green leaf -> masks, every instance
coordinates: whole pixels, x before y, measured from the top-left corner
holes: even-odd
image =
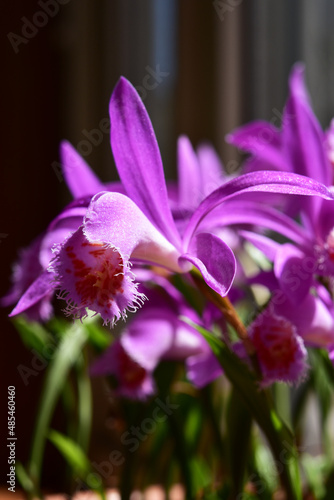
[[[64,385],[66,379],[71,368],[76,362],[81,353],[84,345],[87,340],[87,335],[85,330],[78,321],[77,323],[68,327],[66,332],[63,332],[63,337],[48,367],[38,411],[33,438],[29,467],[29,472],[37,489],[39,489],[42,464],[46,438],[50,423],[56,404]]]
[[[297,454],[292,433],[280,418],[274,408],[269,393],[260,389],[256,377],[241,360],[232,352],[227,347],[221,340],[213,336],[209,331],[194,323],[187,318],[182,318],[185,322],[191,325],[199,331],[207,341],[220,363],[226,376],[242,398],[246,406],[264,433],[268,440],[275,458],[281,465],[282,470],[280,477],[282,485],[286,490],[289,499],[298,500],[302,498],[301,488],[297,458]]]
[[[86,323],[85,322],[85,326],[90,344],[98,351],[96,352],[101,352],[105,350],[109,346],[112,341],[112,336],[111,338],[110,332],[106,331],[106,329],[102,327],[95,322],[90,321]]]
[[[90,462],[81,448],[77,443],[70,438],[54,430],[50,430],[48,434],[48,438],[56,447],[62,455],[73,470],[75,474],[79,475],[81,479],[85,479],[89,474],[91,470]]]
[[[77,374],[78,396],[78,414],[77,437],[78,444],[86,451],[88,450],[90,436],[92,417],[92,412],[93,404],[92,397],[91,382],[87,368],[87,364],[83,355],[78,359],[77,366]]]
[[[305,471],[308,483],[310,487],[316,498],[320,500],[325,496],[326,492],[325,482],[325,478],[330,468],[330,464],[327,459],[323,456],[312,456],[306,453],[302,455],[302,465]]]
[[[237,390],[233,387],[227,409],[227,441],[230,470],[235,497],[242,492],[250,445],[250,440],[252,419],[251,414],[247,409],[243,400],[240,396]]]
[[[73,473],[86,483],[89,488],[98,492],[103,500],[105,500],[105,494],[103,489],[102,480],[97,481],[97,475],[93,471],[90,461],[80,446],[72,439],[54,430],[50,430],[48,434],[49,439],[62,455],[73,471]]]
[[[34,484],[21,462],[17,462],[15,466],[15,470],[16,476],[23,489],[27,492],[32,493],[34,490]]]
[[[51,342],[54,346],[55,343],[53,339],[51,334],[40,324],[36,322],[31,322],[27,320],[24,316],[19,316],[12,320],[16,329],[19,333],[22,340],[26,347],[30,349],[35,349],[38,353],[42,353],[45,346]]]

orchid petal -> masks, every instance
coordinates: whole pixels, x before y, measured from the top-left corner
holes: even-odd
[[[195,230],[203,218],[211,211],[223,202],[245,193],[255,192],[297,194],[299,195],[320,196],[326,199],[333,200],[334,196],[326,187],[315,180],[292,173],[269,171],[257,171],[259,172],[248,173],[227,182],[208,196],[202,202],[193,214],[186,229],[184,236],[184,245],[187,247]]]
[[[39,255],[40,264],[44,269],[47,268],[52,258],[54,257],[53,250],[55,246],[60,244],[73,232],[77,230],[82,223],[84,216],[86,212],[86,208],[80,207],[75,207],[63,211],[50,225],[43,239],[42,240]]]
[[[181,266],[186,260],[199,269],[206,283],[221,296],[226,296],[232,284],[236,270],[236,263],[234,255],[232,251],[221,239],[214,235],[209,233],[197,233],[191,241],[191,246],[188,253],[183,254],[179,259]]]
[[[291,244],[285,244],[280,246],[276,255],[274,266],[274,271],[282,290],[293,304],[298,304],[306,298],[313,281],[313,274],[307,267],[304,253]],[[312,265],[312,272],[314,268]]]
[[[263,227],[269,229],[285,236],[301,246],[305,246],[312,244],[312,239],[308,233],[302,227],[289,217],[274,208],[257,202],[245,201],[229,201],[224,207],[219,207],[208,215],[203,221],[206,227],[210,227],[211,222],[216,227],[228,225],[238,225],[251,224]]]
[[[80,198],[89,195],[93,195],[105,189],[105,188],[101,182],[81,156],[77,152],[69,142],[63,141],[61,145],[60,153],[64,176],[67,184],[74,198]]]
[[[120,250],[102,241],[88,241],[84,234],[82,226],[65,241],[50,265],[50,269],[56,274],[56,286],[61,292],[59,297],[65,299],[67,303],[66,313],[77,318],[87,317],[87,308],[100,314],[106,324],[111,322],[112,326],[116,320],[127,317],[127,311],[136,311],[145,299],[144,295],[137,290],[138,285],[134,281],[133,275],[130,271],[128,262],[124,257]]]
[[[110,101],[111,137],[111,144],[119,175],[128,195],[138,206],[155,226],[174,244],[179,244],[179,237],[174,223],[169,205],[161,158],[156,139],[151,122],[145,108],[136,91],[125,78],[121,78],[115,88]]]
[[[200,173],[200,169],[197,157],[188,138],[185,136],[181,136],[178,141],[178,170],[179,192],[179,202],[181,206],[190,207],[195,206],[200,200],[201,196],[200,196],[202,187]]]
[[[201,190],[204,191],[204,196],[206,196],[216,189],[228,179],[228,177],[225,173],[222,164],[218,155],[215,150],[209,143],[203,143],[198,146],[197,151],[198,162],[199,162],[201,173]]]
[[[252,244],[259,250],[272,262],[275,260],[278,251],[281,245],[270,238],[263,235],[258,234],[250,231],[240,230],[238,234]]]
[[[216,356],[209,350],[206,352],[191,356],[186,360],[186,366],[187,376],[191,383],[197,387],[201,388],[205,386],[217,378],[223,373],[222,368],[219,363]]]
[[[29,308],[33,306],[49,294],[53,290],[54,286],[54,275],[47,271],[43,271],[38,277],[29,287],[25,292],[15,307],[9,315],[11,317],[20,314]]]
[[[298,332],[304,340],[310,345],[318,347],[326,347],[334,344],[334,322],[333,311],[330,311],[327,306],[320,297],[316,297],[309,293],[301,303],[293,303],[287,300],[282,300],[278,303],[274,305],[276,314],[281,315],[287,318],[296,325]]]
[[[331,185],[331,167],[325,153],[324,142],[324,134],[311,108],[307,91],[304,82],[304,66],[298,63],[294,68],[290,77],[290,97],[286,105],[283,119],[282,136],[283,152],[296,173],[308,176],[326,185]]]

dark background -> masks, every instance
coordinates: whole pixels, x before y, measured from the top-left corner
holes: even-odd
[[[287,93],[287,80],[292,64],[300,59],[306,63],[308,84],[316,112],[325,128],[334,114],[334,33],[332,29],[334,18],[334,4],[328,0],[314,2],[281,0],[228,0],[219,2],[198,0],[141,1],[135,0],[63,0],[57,13],[43,18],[36,13],[44,10],[36,0],[6,0],[2,2],[1,27],[1,205],[0,242],[1,280],[0,297],[8,290],[12,264],[20,248],[25,246],[42,231],[70,198],[65,184],[51,165],[59,160],[58,150],[60,139],[67,138],[78,148],[90,131],[99,127],[100,121],[108,116],[108,103],[112,90],[120,75],[125,75],[141,92],[156,131],[168,177],[175,176],[176,137],[181,133],[187,134],[195,145],[204,139],[210,140],[218,150],[227,168],[239,160],[234,150],[225,144],[224,137],[231,129],[253,118],[269,119],[282,110]],[[31,366],[33,354],[25,349],[7,317],[9,310],[1,310],[1,355],[0,434],[5,437],[7,428],[7,385],[16,385],[17,458],[26,461],[37,402],[43,379],[43,372],[31,377],[26,387],[17,370],[18,365]],[[103,141],[84,157],[104,181],[114,179],[116,175],[110,150],[108,135],[104,134]],[[96,443],[103,443],[104,425],[103,389],[96,387],[97,408],[94,434]],[[44,484],[52,489],[59,489],[57,457],[49,450]],[[168,75],[152,90],[143,89],[145,77],[157,67]],[[7,471],[7,449],[2,442],[0,471]],[[27,21],[44,26],[27,29]],[[25,43],[16,37],[29,33]]]

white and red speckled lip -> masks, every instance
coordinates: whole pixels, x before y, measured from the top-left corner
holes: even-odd
[[[124,261],[122,256],[115,248],[99,242],[91,242],[87,240],[80,229],[73,234],[62,247],[52,266],[57,275],[61,291],[60,295],[67,300],[67,313],[79,318],[86,316],[88,308],[100,314],[105,323],[111,323],[122,317],[126,317],[126,310],[136,310],[146,297],[137,291],[137,284],[133,282],[133,277],[128,264]]]

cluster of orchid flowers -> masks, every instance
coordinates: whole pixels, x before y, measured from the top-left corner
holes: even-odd
[[[52,221],[47,230],[22,252],[13,274],[13,285],[1,305],[17,304],[9,316],[21,314],[38,321],[47,321],[53,315],[52,302],[55,293],[67,303],[66,314],[81,320],[93,312],[111,327],[129,311],[134,312],[109,347],[91,366],[91,374],[113,374],[117,381],[119,394],[131,398],[144,398],[155,392],[153,372],[162,359],[184,360],[188,379],[197,387],[202,387],[221,375],[222,369],[206,341],[196,329],[181,318],[186,317],[196,324],[215,331],[239,357],[247,362],[250,353],[256,356],[263,386],[279,381],[296,384],[308,373],[307,347],[325,348],[334,363],[334,315],[333,292],[334,262],[334,197],[332,193],[334,157],[334,125],[324,134],[312,111],[303,78],[303,68],[296,64],[290,78],[290,94],[284,110],[281,129],[263,121],[256,121],[231,133],[226,139],[248,155],[241,175],[230,176],[225,173],[218,157],[211,146],[202,143],[195,152],[186,136],[179,137],[177,154],[178,182],[166,182],[159,150],[150,119],[136,91],[126,79],[120,78],[110,100],[111,145],[120,181],[103,185],[71,145],[65,141],[61,146],[61,159],[67,184],[74,200]],[[209,301],[210,295],[217,298],[229,297],[231,308],[247,300],[253,312],[246,325],[247,342],[232,336],[226,320],[215,300]],[[249,248],[257,249],[266,265],[258,265],[251,275],[248,270]],[[177,284],[176,275],[180,275],[184,286],[200,299],[200,305],[196,310]],[[266,293],[267,300],[260,306],[254,295],[258,284]],[[203,297],[198,288],[198,279],[208,292]]]

